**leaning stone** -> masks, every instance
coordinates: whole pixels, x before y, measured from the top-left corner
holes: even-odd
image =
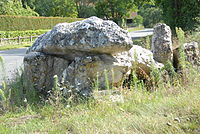
[[[165,24],[160,24],[162,23],[158,24],[154,27],[154,31],[152,39],[152,48],[153,56],[155,60],[161,63],[165,63],[164,64],[168,61],[173,61],[173,57],[172,42],[171,36],[172,36],[170,27]]]
[[[136,69],[139,68],[143,70],[146,74],[149,74],[151,70],[152,67],[154,67],[158,69],[160,69],[165,66],[163,64],[158,62],[154,60],[153,55],[153,54],[150,50],[140,47],[142,46],[133,45],[133,47],[129,50],[129,54],[131,57],[133,65],[132,68],[135,67]]]
[[[121,86],[119,85],[123,83],[123,78],[129,75],[132,64],[131,61],[126,59],[130,57],[121,57],[121,59],[118,59],[118,57],[104,54],[105,55],[92,56],[80,57],[76,57],[74,61],[66,68],[63,73],[63,80],[64,84],[66,82],[71,84],[77,90],[81,92],[91,91],[92,89],[96,88],[100,90],[111,88],[113,87],[111,86]]]

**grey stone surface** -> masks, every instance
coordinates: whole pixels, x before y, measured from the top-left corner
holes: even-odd
[[[30,53],[24,57],[24,71],[25,77],[28,83],[30,82],[34,88],[38,90],[40,92],[48,92],[45,90],[49,90],[52,88],[53,84],[53,76],[55,75],[59,76],[59,80],[61,78],[63,70],[67,67],[69,63],[67,60],[60,58],[48,55],[38,52],[33,52],[31,53]]]
[[[89,18],[84,20],[71,23],[62,23],[58,24],[50,31],[40,36],[33,45],[27,52],[27,53],[32,51],[41,52],[48,54],[61,55],[68,58],[69,59],[74,59],[74,57],[81,56],[90,55],[94,55],[98,53],[102,53],[111,54],[129,50],[132,46],[132,40],[127,31],[121,28],[115,23],[111,21],[105,20],[100,19],[96,17],[91,17]]]
[[[123,78],[127,76],[132,64],[131,65],[131,60],[128,60],[129,57],[123,57],[120,59],[116,56],[112,56],[104,54],[103,55],[93,56],[80,57],[76,57],[74,61],[70,64],[66,70],[65,70],[63,75],[64,77],[63,81],[71,84],[78,90],[91,90],[95,87],[101,90],[106,89],[108,85],[110,89],[111,87],[112,89],[112,84],[115,86],[120,86],[122,83]]]
[[[200,58],[198,44],[197,42],[189,42],[191,43],[187,43],[183,44],[184,50],[188,61],[194,65],[200,65]]]
[[[152,39],[152,48],[153,56],[155,60],[161,63],[166,63],[167,61],[171,61],[171,62],[173,61],[173,57],[172,42],[171,36],[172,36],[170,27],[165,24],[160,23],[158,24],[154,27],[154,31]]]
[[[194,65],[200,66],[200,56],[199,52],[198,43],[196,42],[189,42],[191,43],[186,43],[182,45],[184,46],[179,46],[179,47],[173,50],[174,60],[174,67],[178,69],[182,69],[179,67],[181,67],[180,62],[180,51],[184,51],[187,61]],[[182,47],[184,48],[181,48]]]
[[[111,21],[105,21],[96,17],[92,17],[82,21],[58,24],[49,32],[40,36],[33,45],[27,52],[28,55],[24,58],[24,62],[25,74],[27,77],[33,84],[36,89],[40,91],[47,91],[52,88],[53,76],[57,75],[62,86],[69,87],[87,96],[93,88],[97,88],[101,90],[114,87],[118,87],[122,85],[124,79],[129,76],[133,67],[139,68],[149,73],[152,65],[160,69],[164,65],[154,61],[152,52],[139,46],[133,45],[131,38],[126,31],[122,29],[113,22]]]
[[[150,50],[140,47],[142,46],[133,45],[133,46],[129,51],[129,55],[131,56],[132,62],[132,63],[137,65],[136,68],[139,68],[146,72],[148,75],[151,70],[151,67],[154,66],[156,68],[160,69],[165,66],[163,64],[158,62],[154,60],[153,54]]]
[[[33,52],[28,54],[24,59],[24,63],[25,73],[27,77],[33,84],[36,89],[40,91],[47,91],[52,88],[53,78],[54,75],[58,75],[59,81],[65,85],[69,85],[78,91],[88,94],[92,89],[97,88],[101,90],[109,88],[116,87],[118,87],[122,85],[123,80],[129,76],[133,67],[139,68],[143,70],[148,74],[151,70],[151,66],[153,65],[158,68],[162,68],[163,64],[154,61],[152,52],[139,46],[133,45],[133,47],[128,51],[121,52],[116,54],[112,56],[107,54],[101,54],[93,56],[76,57],[71,63],[65,59],[49,55],[44,54],[39,52]]]
[[[150,71],[152,66],[154,66],[157,68],[162,68],[164,65],[155,61],[153,58],[153,55],[151,51],[143,48],[139,46],[133,45],[133,47],[128,51],[121,52],[114,55],[113,56],[105,54],[101,55],[92,56],[80,57],[76,57],[74,61],[70,64],[66,70],[65,70],[63,75],[64,77],[63,81],[72,84],[76,89],[81,90],[89,90],[93,89],[92,84],[96,84],[100,90],[105,89],[109,86],[111,89],[112,87],[113,86],[118,87],[116,86],[121,86],[124,79],[130,75],[132,69],[133,69],[134,65],[136,65],[136,69],[139,68],[143,70],[144,70],[148,75]]]

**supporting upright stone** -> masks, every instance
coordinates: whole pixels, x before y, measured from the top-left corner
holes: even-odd
[[[160,23],[158,24],[154,27],[154,33],[152,39],[152,50],[154,59],[157,61],[165,64],[167,61],[171,61],[171,62],[173,61],[173,57],[172,42],[171,36],[172,36],[170,27],[165,24]]]

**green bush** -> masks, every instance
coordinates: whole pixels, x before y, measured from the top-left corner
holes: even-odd
[[[146,5],[146,6],[140,8],[138,14],[142,16],[143,18],[143,23],[144,27],[148,27],[151,28],[156,24],[162,22],[162,12],[159,8],[155,7]]]
[[[39,16],[39,14],[34,11],[28,6],[26,4],[26,8],[24,8],[21,2],[22,1],[16,0],[18,1],[14,0],[1,0],[0,3],[0,15],[14,15],[19,16],[17,15],[24,16]]]
[[[17,30],[21,31],[26,30],[33,30],[46,29],[50,29],[58,23],[67,22],[72,22],[82,20],[82,18],[73,18],[55,17],[34,17],[16,16],[12,16],[0,15],[0,31],[17,31]]]
[[[133,19],[133,23],[138,26],[142,24],[143,24],[143,17],[139,15],[135,16]]]
[[[174,0],[157,0],[156,2],[158,7],[159,6],[162,9],[163,13],[162,15],[163,17],[164,22],[168,25],[169,25],[173,32],[174,34],[176,31],[175,27],[179,27],[183,29],[183,31],[189,32],[191,31],[198,30],[200,23],[199,18],[200,20],[200,1],[198,0],[178,0],[180,1]]]
[[[0,38],[11,38],[20,37],[18,36],[22,37],[35,36],[40,35],[50,30],[27,30],[25,31],[0,31]]]

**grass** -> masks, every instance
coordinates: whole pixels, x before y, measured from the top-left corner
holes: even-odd
[[[30,99],[35,97],[27,96],[26,102],[20,94],[21,101],[17,100],[16,94],[20,92],[23,84],[20,79],[16,79],[12,85],[13,87],[11,91],[16,101],[21,102],[20,106],[13,106],[5,112],[0,113],[0,133],[5,134],[16,134],[37,133],[41,134],[45,133],[56,134],[64,134],[68,133],[83,134],[91,134],[98,133],[102,134],[113,133],[119,134],[123,133],[132,134],[155,134],[159,133],[168,134],[168,133],[175,134],[195,134],[199,133],[200,129],[200,74],[198,70],[191,69],[187,79],[185,79],[185,83],[178,83],[174,84],[166,83],[159,85],[155,91],[150,92],[141,87],[142,88],[135,88],[133,87],[129,90],[126,89],[120,90],[120,95],[124,96],[124,102],[112,102],[110,99],[110,94],[104,96],[100,99],[91,99],[83,103],[66,105],[58,102],[54,104],[44,103],[36,103],[38,104],[29,103]]]
[[[30,91],[25,94],[21,93],[24,88],[22,78],[20,75],[14,82],[7,86],[8,89],[3,89],[5,97],[8,96],[12,101],[5,101],[9,103],[14,103],[17,105],[11,104],[4,110],[0,111],[0,134],[24,134],[29,133],[46,134],[44,133],[53,134],[64,134],[68,133],[81,134],[94,134],[98,133],[103,134],[146,134],[195,134],[200,133],[200,77],[199,68],[187,67],[183,68],[188,72],[183,72],[184,76],[180,77],[171,75],[169,81],[161,83],[160,76],[157,76],[158,70],[154,70],[153,74],[155,74],[155,82],[159,83],[158,85],[154,85],[156,90],[151,91],[147,91],[144,86],[139,86],[139,79],[135,80],[133,86],[129,89],[115,89],[119,91],[119,95],[123,96],[124,102],[113,102],[110,98],[112,94],[108,94],[99,98],[93,99],[92,98],[86,101],[78,103],[70,103],[66,104],[59,101],[63,98],[56,100],[60,95],[57,89],[57,77],[54,77],[55,81],[53,90],[55,91],[53,101],[36,101],[37,94],[32,92],[32,90],[25,90]],[[145,44],[150,43],[148,38]],[[167,67],[169,73],[171,68],[172,67]],[[0,104],[0,109],[1,109],[1,102]]]
[[[140,90],[136,91],[125,91],[123,92],[125,103],[113,103],[108,100],[104,101],[92,100],[86,103],[71,107],[57,106],[48,105],[35,107],[30,105],[24,108],[20,108],[14,111],[6,113],[0,116],[0,133],[18,134],[27,133],[57,133],[61,134],[68,133],[87,134],[102,133],[131,133],[129,134],[138,133],[146,133],[150,134],[161,133],[183,133],[194,134],[199,132],[200,126],[200,84],[199,86],[200,77],[196,77],[191,84],[184,88],[181,85],[173,88],[165,89],[152,93]]]
[[[30,44],[21,44],[17,45],[6,45],[0,46],[0,51],[5,50],[15,49],[19,48],[30,47],[32,45]]]
[[[128,28],[128,32],[138,31],[139,30],[143,30],[144,28],[144,26],[140,26],[136,27]]]
[[[140,46],[147,49],[152,49],[150,48],[151,46],[152,35],[149,36],[147,36],[139,39],[133,40],[133,44],[136,45]]]

